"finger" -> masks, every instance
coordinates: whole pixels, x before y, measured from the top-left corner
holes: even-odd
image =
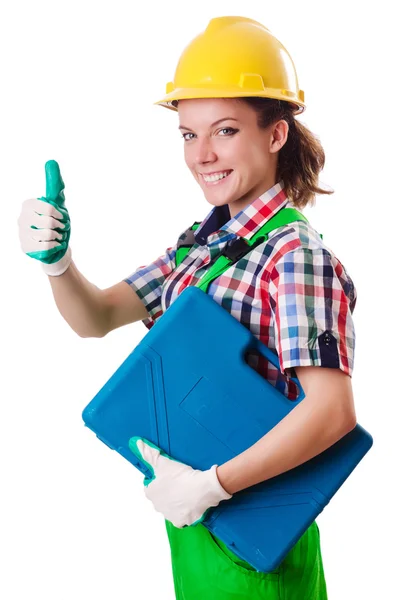
[[[19,230],[26,235],[30,235],[31,230],[39,229],[48,230],[56,229],[60,229],[62,233],[66,234],[70,229],[70,224],[65,224],[52,217],[44,215],[39,215],[36,213],[32,213],[29,211],[28,213],[24,212],[19,216],[18,222]]]
[[[22,207],[21,214],[29,213],[29,211],[53,217],[60,220],[63,220],[63,215],[54,205],[49,203],[44,200],[37,198],[29,198],[23,202]]]
[[[67,231],[65,224],[59,221],[53,217],[44,215],[39,215],[35,212],[31,217],[29,221],[31,227],[33,226],[42,229],[53,229],[58,228],[62,230]]]
[[[28,239],[23,241],[23,249],[25,253],[30,254],[36,255],[40,253],[47,257],[49,254],[51,255],[58,252],[64,248],[64,244],[56,241],[48,241],[38,242],[32,239]]]
[[[64,193],[63,191],[65,186],[61,175],[60,170],[58,163],[54,159],[46,162],[45,166],[46,184],[46,198],[55,202],[61,206],[64,204],[65,200]]]
[[[156,465],[157,460],[160,453],[158,448],[151,443],[146,440],[144,442],[142,438],[135,436],[129,440],[129,447],[132,452],[138,457],[138,459],[146,463],[148,466],[153,467]]]
[[[141,440],[137,440],[137,446],[141,454],[143,459],[153,467],[156,465],[158,458],[160,454],[159,450],[147,444]]]
[[[60,233],[50,229],[32,229],[31,227],[29,234],[29,239],[36,241],[34,242],[39,242],[57,240],[61,242],[64,240],[64,236]]]

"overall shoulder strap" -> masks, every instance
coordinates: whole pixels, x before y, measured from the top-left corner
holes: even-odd
[[[250,242],[246,241],[250,245],[260,237],[264,238],[269,233],[275,229],[294,221],[309,221],[301,212],[293,208],[283,208],[259,229],[257,233],[251,238]],[[194,233],[201,223],[196,221],[193,225],[186,230],[180,237],[178,241],[176,255],[176,267],[180,264],[189,252],[195,242]]]
[[[216,261],[202,279],[195,284],[206,293],[211,282],[225,272],[230,266],[236,262],[256,246],[268,240],[268,234],[279,227],[298,221],[309,221],[306,217],[296,209],[285,207],[265,223],[249,241],[244,238],[238,238],[226,246],[223,253]]]
[[[206,292],[211,282],[225,272],[228,268],[256,246],[262,243],[268,239],[268,234],[279,227],[298,221],[304,221],[308,222],[308,220],[301,212],[294,208],[285,207],[280,210],[260,228],[250,240],[243,238],[238,238],[229,243],[224,250],[223,254],[219,257],[204,276],[195,286]],[[199,226],[201,222],[195,222],[191,227],[186,230],[179,240],[176,255],[176,266],[179,265],[188,253],[195,242],[194,232]]]
[[[267,234],[280,227],[291,223],[297,221],[304,221],[308,222],[308,220],[301,212],[294,208],[284,208],[279,211],[261,227],[255,235],[251,238],[250,242],[255,242],[257,238],[266,236],[266,240],[268,238]]]
[[[176,261],[176,267],[178,267],[188,253],[195,242],[194,232],[199,226],[202,222],[195,222],[192,226],[187,229],[180,237],[178,241],[177,246],[175,261]]]

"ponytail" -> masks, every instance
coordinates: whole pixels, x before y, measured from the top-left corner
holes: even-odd
[[[303,208],[308,204],[315,205],[315,194],[331,194],[335,192],[322,189],[318,186],[319,174],[325,164],[325,153],[319,140],[312,132],[294,117],[294,106],[287,102],[273,99],[253,97],[241,98],[237,100],[247,103],[258,113],[258,126],[263,129],[280,120],[285,120],[289,126],[288,137],[286,142],[279,152],[276,176],[276,181],[283,181],[286,194],[296,208]]]

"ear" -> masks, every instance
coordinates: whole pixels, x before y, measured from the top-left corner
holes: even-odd
[[[289,126],[286,120],[281,120],[273,125],[272,133],[270,137],[270,141],[269,152],[274,153],[278,152],[285,144],[288,138]]]

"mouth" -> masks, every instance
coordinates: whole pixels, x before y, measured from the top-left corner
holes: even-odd
[[[200,178],[200,180],[205,184],[203,185],[211,187],[217,185],[221,185],[230,175],[233,171],[234,170],[224,170],[226,171],[219,172],[214,175],[205,175],[201,173],[199,174]]]

